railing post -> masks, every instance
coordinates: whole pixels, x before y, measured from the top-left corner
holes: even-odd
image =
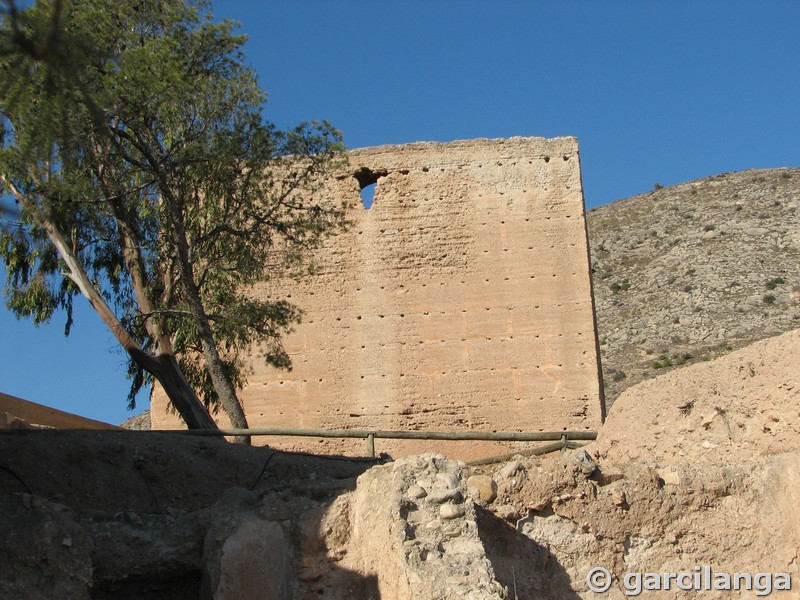
[[[565,454],[566,450],[567,450],[568,446],[566,435],[562,435],[560,440],[562,445],[560,452],[561,455]]]
[[[366,439],[367,451],[367,455],[371,458],[375,458],[374,438],[374,434],[370,433]]]

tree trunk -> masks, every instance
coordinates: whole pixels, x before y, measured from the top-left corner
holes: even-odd
[[[112,129],[112,135],[119,135],[132,142],[144,156],[157,180],[159,189],[169,215],[170,235],[177,251],[180,281],[197,329],[207,370],[220,402],[234,427],[240,429],[248,428],[246,417],[231,380],[225,373],[224,364],[219,354],[214,336],[194,274],[185,221],[181,205],[171,187],[159,161],[140,139],[133,138],[120,130]],[[247,436],[235,437],[236,443],[249,444],[251,439]]]
[[[235,429],[249,429],[244,411],[229,377],[225,373],[224,364],[219,354],[212,329],[194,276],[185,224],[180,206],[160,172],[159,171],[160,182],[164,199],[170,216],[178,258],[180,277],[185,296],[196,325],[207,370],[220,402]],[[237,443],[250,445],[249,436],[239,436],[233,439]]]
[[[173,355],[162,353],[155,357],[135,347],[126,349],[133,360],[156,378],[189,429],[219,429],[211,416],[186,380],[177,361]]]
[[[103,297],[97,292],[83,266],[70,248],[58,227],[53,222],[42,220],[40,223],[69,269],[67,275],[77,286],[119,342],[136,362],[155,377],[161,383],[173,404],[190,429],[219,429],[213,419],[186,380],[174,356],[163,352],[155,357],[143,351],[118,319]]]
[[[156,357],[140,351],[138,347],[132,347],[128,350],[131,357],[139,366],[152,374],[160,383],[176,409],[190,428],[217,428],[212,418],[185,378],[175,357],[172,345],[168,335],[157,319],[147,319],[146,328],[151,337],[156,341]],[[141,312],[147,315],[153,314],[157,310],[147,292],[149,285],[148,277],[141,251],[141,243],[134,227],[125,216],[125,212],[119,204],[122,195],[112,188],[111,184],[104,176],[103,171],[97,170],[96,175],[106,196],[106,201],[117,224],[120,248],[131,279],[134,294]]]

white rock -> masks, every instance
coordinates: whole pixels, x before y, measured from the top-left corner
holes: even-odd
[[[407,491],[407,495],[411,498],[418,499],[427,496],[427,492],[421,486],[416,484],[412,484]]]
[[[442,519],[449,520],[461,517],[465,515],[465,511],[463,506],[449,503],[447,504],[442,504],[439,509],[440,516]]]

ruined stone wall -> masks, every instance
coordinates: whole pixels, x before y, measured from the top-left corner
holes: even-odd
[[[598,428],[602,412],[578,147],[575,138],[514,138],[385,146],[352,151],[346,172],[330,181],[330,192],[353,200],[351,230],[332,239],[316,254],[317,274],[303,281],[274,281],[259,288],[259,294],[288,298],[305,310],[304,322],[285,342],[294,364],[292,372],[277,371],[257,361],[242,397],[251,426],[337,429],[527,431]],[[492,453],[520,447],[503,444],[392,442],[379,440],[376,449],[400,454],[431,449],[461,456]],[[290,448],[363,453],[364,442],[296,439],[285,440]],[[374,206],[366,211],[359,200],[360,186],[376,179]],[[175,425],[164,417],[163,400],[155,399],[153,428]]]

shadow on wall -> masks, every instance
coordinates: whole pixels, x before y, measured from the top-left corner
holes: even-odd
[[[507,522],[488,511],[476,505],[478,531],[487,557],[490,561],[495,572],[496,580],[509,590],[508,598],[535,598],[545,600],[580,600],[580,596],[573,590],[569,576],[550,551],[512,528]]]

